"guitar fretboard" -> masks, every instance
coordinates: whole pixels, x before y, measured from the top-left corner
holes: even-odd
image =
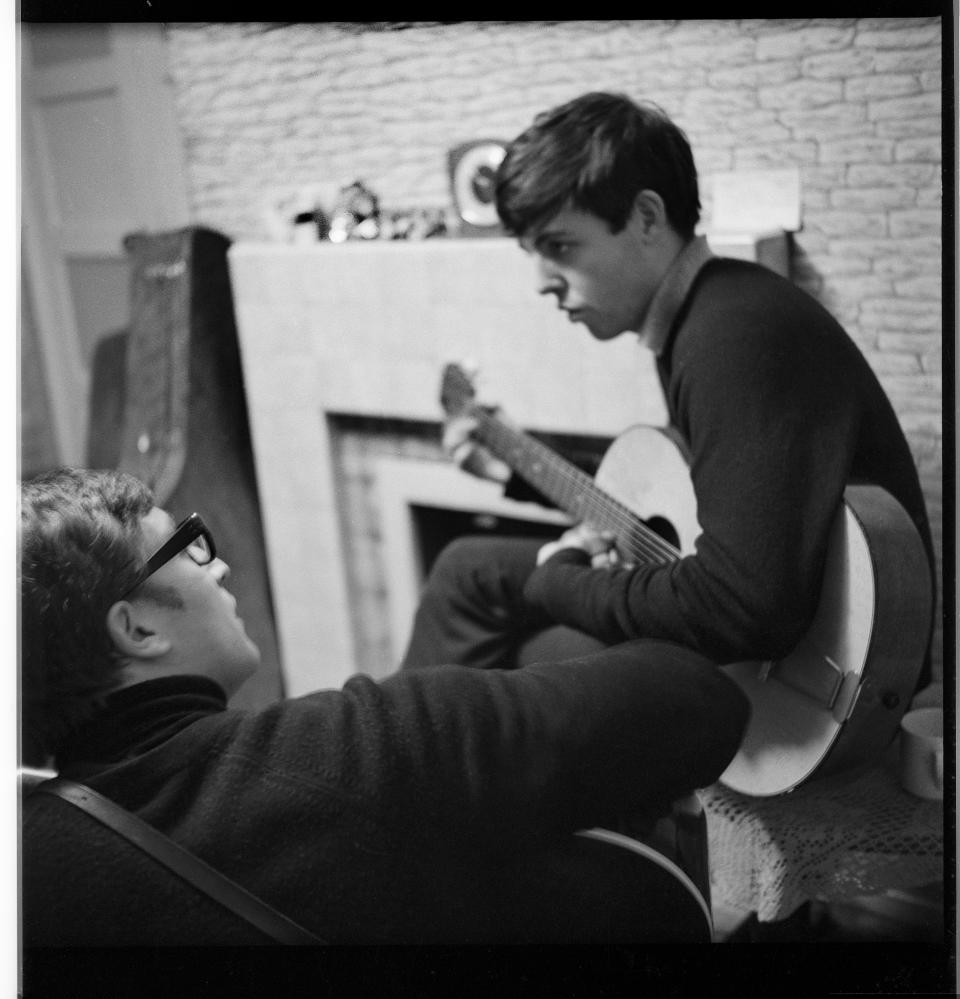
[[[679,558],[679,551],[658,535],[633,512],[598,487],[590,476],[558,455],[539,440],[513,428],[477,406],[474,412],[479,424],[476,435],[484,444],[530,484],[578,521],[587,521],[600,531],[609,531],[616,536],[618,552],[627,562],[638,563],[666,564]]]

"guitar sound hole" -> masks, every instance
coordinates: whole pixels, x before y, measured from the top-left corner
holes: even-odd
[[[680,547],[678,534],[668,519],[658,516],[654,516],[645,521],[648,527],[664,540],[676,548]]]

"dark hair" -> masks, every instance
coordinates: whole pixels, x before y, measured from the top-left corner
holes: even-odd
[[[63,738],[91,713],[102,696],[117,685],[119,660],[104,623],[108,609],[134,580],[144,558],[141,521],[154,505],[152,492],[135,477],[121,472],[57,469],[20,484],[20,534],[21,685],[24,745],[33,757],[54,755]]]
[[[683,238],[691,238],[701,215],[697,175],[690,144],[682,130],[658,107],[651,103],[638,104],[622,94],[593,92],[538,115],[532,125],[511,142],[497,172],[496,199],[498,214],[508,232],[520,238],[532,227],[548,220],[568,204],[606,220],[614,233],[620,231],[626,223],[640,190],[654,190],[663,199],[669,223]]]

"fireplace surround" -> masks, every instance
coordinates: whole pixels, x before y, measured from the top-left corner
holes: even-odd
[[[533,268],[510,239],[448,239],[408,242],[377,241],[306,245],[236,243],[228,252],[285,688],[289,696],[338,685],[356,671],[392,672],[416,601],[417,559],[410,546],[411,506],[422,505],[471,510],[479,514],[562,523],[560,516],[501,499],[498,489],[455,471],[440,455],[438,388],[444,363],[472,361],[479,366],[478,400],[502,405],[514,421],[534,432],[611,438],[633,423],[663,424],[665,411],[651,355],[628,336],[601,345],[535,293]],[[345,561],[354,511],[344,507],[343,464],[338,460],[337,425],[341,418],[409,422],[432,429],[433,439],[409,454],[380,455],[365,468],[365,501],[373,504],[379,555],[367,571],[381,574],[386,606],[388,662],[373,665],[358,658],[355,595]],[[757,260],[786,273],[787,237],[779,234],[764,238],[707,236],[715,253]]]

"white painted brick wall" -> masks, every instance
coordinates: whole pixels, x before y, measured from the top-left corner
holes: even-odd
[[[786,166],[801,168],[803,229],[795,238],[795,280],[825,303],[849,329],[890,393],[917,458],[939,549],[942,529],[941,262],[941,24],[938,18],[840,18],[795,20],[484,22],[416,26],[399,31],[335,22],[284,25],[183,23],[167,27],[171,74],[177,97],[194,219],[239,240],[265,238],[264,206],[305,186],[345,184],[361,178],[379,194],[385,210],[448,205],[447,149],[462,141],[485,137],[510,138],[527,125],[535,113],[589,89],[617,89],[659,103],[686,130],[695,151],[708,223],[711,175],[717,171]]]

